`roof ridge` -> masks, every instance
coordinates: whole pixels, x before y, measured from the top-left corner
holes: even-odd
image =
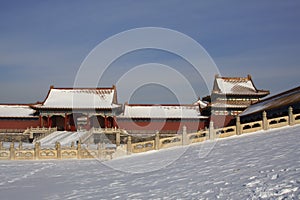
[[[63,87],[61,88],[52,88],[50,89],[65,90],[112,90],[115,88],[113,87],[98,87],[94,88],[90,87],[92,88],[87,87],[73,88],[69,87],[71,88],[64,87],[66,88]]]
[[[217,77],[219,78],[225,80],[223,81],[234,82],[246,82],[251,80],[247,77]]]
[[[31,106],[36,104],[23,104],[11,103],[5,104],[7,103],[1,103],[0,106]]]
[[[144,107],[149,106],[147,107],[154,106],[196,106],[193,104],[125,104],[125,106],[146,106]]]

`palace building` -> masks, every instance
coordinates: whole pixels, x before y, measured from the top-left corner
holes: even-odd
[[[122,129],[130,134],[152,134],[158,132],[168,134],[174,134],[179,133],[186,127],[188,132],[194,132],[209,126],[209,121],[213,121],[216,128],[226,126],[238,115],[251,105],[259,101],[270,93],[266,90],[258,90],[255,86],[250,75],[246,77],[224,77],[216,76],[211,94],[209,97],[204,98],[205,101],[198,100],[195,104],[180,105],[168,104],[163,105],[141,104],[126,104],[123,106],[117,102],[117,91],[115,86],[104,88],[55,88],[51,86],[44,101],[35,104],[19,105],[0,105],[0,129],[25,129],[31,127],[57,127],[57,130],[64,131],[88,130],[93,127],[96,128],[118,128]]]
[[[41,103],[31,106],[32,109],[36,110],[39,114],[39,127],[56,127],[60,130],[75,131],[78,129],[88,129],[91,127],[112,128],[117,126],[116,119],[116,115],[121,112],[122,107],[117,101],[117,94],[116,87],[114,86],[110,88],[55,88],[51,86],[46,99]]]
[[[29,127],[34,127],[39,126],[39,116],[37,115],[35,110],[30,107],[30,105],[22,104],[1,104],[0,107],[0,129],[15,129],[24,130]]]
[[[269,90],[258,90],[255,86],[250,75],[246,77],[221,77],[216,75],[214,83],[212,92],[210,98],[210,102],[203,112],[210,115],[214,122],[218,124],[219,127],[226,125],[236,116],[245,110],[249,106],[254,103],[258,102],[262,98],[270,94]]]
[[[125,129],[128,133],[133,134],[153,134],[158,131],[163,134],[173,134],[180,133],[185,125],[188,132],[194,132],[199,130],[204,129],[207,124],[208,117],[202,116],[201,115],[198,105],[162,105],[140,104],[125,104],[123,113],[117,117],[118,125],[120,128]]]

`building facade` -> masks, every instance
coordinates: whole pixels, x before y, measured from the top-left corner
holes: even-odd
[[[24,130],[29,127],[35,127],[39,126],[39,117],[36,112],[35,110],[30,107],[32,105],[20,104],[1,104],[0,107],[0,129],[4,130],[5,129],[15,129]]]
[[[218,127],[227,126],[233,118],[241,113],[249,106],[254,103],[258,102],[262,98],[270,94],[269,90],[258,90],[255,86],[250,75],[246,77],[221,77],[216,75],[214,83],[212,92],[210,98],[210,102],[205,109],[204,113],[211,116],[211,118]]]
[[[108,128],[117,127],[116,119],[116,115],[121,112],[122,105],[118,105],[116,87],[114,86],[110,88],[55,88],[51,86],[46,99],[41,103],[31,106],[39,115],[39,125],[42,127],[56,127],[60,130],[75,131],[79,129],[88,129],[91,127],[95,127]]]
[[[117,117],[118,125],[120,128],[125,129],[128,133],[133,134],[154,134],[158,131],[162,134],[172,134],[181,133],[183,126],[186,126],[188,132],[194,132],[204,128],[208,123],[208,117],[201,116],[201,114],[198,105],[162,105],[140,104],[125,104],[123,113]]]
[[[139,133],[152,134],[156,132],[175,134],[180,132],[185,125],[188,132],[198,131],[208,126],[210,120],[214,122],[215,127],[223,127],[229,125],[233,119],[251,105],[256,103],[269,94],[268,90],[258,90],[255,86],[250,75],[246,77],[224,77],[216,76],[211,95],[205,98],[205,101],[198,100],[195,104],[183,105],[167,105],[125,104],[123,108],[117,101],[117,91],[115,86],[107,88],[55,88],[51,86],[44,101],[29,105],[0,105],[0,129],[25,129],[29,127],[55,127],[59,130],[74,131],[82,129],[88,130],[92,127],[99,128],[120,128],[132,133]]]

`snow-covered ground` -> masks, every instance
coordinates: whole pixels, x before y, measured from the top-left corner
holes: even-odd
[[[49,199],[53,200],[68,199],[219,199],[300,199],[300,126],[290,127],[223,139],[215,142],[205,142],[194,145],[144,153],[114,160],[103,162],[96,160],[40,161],[0,161],[0,199]]]

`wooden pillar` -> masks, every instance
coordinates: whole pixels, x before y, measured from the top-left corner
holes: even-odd
[[[47,120],[47,126],[50,128],[51,127],[50,122],[50,115],[48,115]]]
[[[64,124],[64,130],[67,131],[67,127],[68,117],[67,113],[65,113]]]
[[[54,116],[51,116],[50,119],[50,127],[52,127],[53,118],[52,117]]]
[[[89,130],[91,126],[90,125],[90,117],[91,116],[87,115],[87,120],[86,129]]]
[[[292,109],[291,105],[288,109],[288,121],[290,126],[293,126],[294,124],[293,107]]]
[[[104,124],[106,130],[107,127],[107,116],[105,115],[104,120]]]
[[[117,121],[116,120],[116,116],[114,116],[113,119],[113,127],[116,128],[114,127],[118,128]]]
[[[238,115],[236,118],[236,135],[241,135],[241,127],[240,118]]]
[[[268,130],[268,124],[267,115],[266,111],[263,111],[262,116],[262,120],[263,130]]]
[[[42,117],[43,116],[39,115],[39,125],[40,127],[44,127],[42,119]]]

